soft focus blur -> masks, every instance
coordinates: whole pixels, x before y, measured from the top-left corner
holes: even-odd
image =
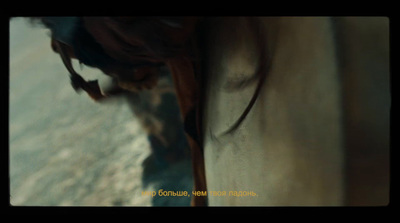
[[[142,195],[142,191],[165,190],[191,190],[192,182],[190,163],[187,157],[174,160],[165,165],[150,159],[152,151],[145,129],[135,114],[134,104],[130,103],[129,97],[121,97],[101,103],[94,102],[84,93],[76,94],[71,86],[67,71],[58,55],[51,50],[48,31],[39,26],[33,26],[24,18],[12,18],[10,22],[10,83],[9,156],[11,205],[34,206],[51,206],[55,205],[80,206],[111,206],[115,205],[132,206],[188,206],[191,199],[184,197],[155,197]],[[99,70],[86,67],[80,69],[78,63],[74,60],[74,67],[87,80],[98,79],[104,76]]]

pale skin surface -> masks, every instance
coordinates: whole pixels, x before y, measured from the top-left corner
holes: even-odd
[[[255,84],[237,91],[227,91],[223,88],[229,80],[251,76],[257,64],[257,47],[252,40],[251,32],[242,18],[223,18],[214,23],[215,27],[210,32],[208,38],[213,40],[207,44],[209,50],[207,74],[209,78],[204,116],[205,160],[207,187],[208,191],[227,191],[226,196],[208,196],[208,205],[259,205],[263,206],[342,205],[386,205],[388,201],[388,161],[389,157],[388,136],[389,99],[388,42],[388,20],[384,18],[361,18],[276,17],[262,19],[267,35],[267,49],[271,56],[271,68],[262,91],[254,107],[238,130],[230,135],[221,136],[239,117],[254,92]],[[252,191],[257,196],[229,196],[229,191]],[[368,127],[364,135],[354,135],[355,130],[361,126]],[[365,148],[362,143],[365,140],[376,143]],[[374,107],[378,107],[374,113],[369,111]],[[362,174],[366,171],[373,172],[372,174]],[[367,56],[361,52],[368,52]]]

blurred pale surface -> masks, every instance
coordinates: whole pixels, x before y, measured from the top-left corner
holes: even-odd
[[[76,94],[70,85],[67,71],[58,55],[51,51],[49,35],[46,30],[40,27],[34,27],[22,18],[13,18],[10,22],[10,96],[9,143],[10,189],[11,197],[9,202],[13,205],[43,205],[47,206],[58,205],[87,205],[91,206],[116,205],[140,206],[159,205],[189,205],[188,199],[156,199],[149,196],[142,196],[141,192],[174,185],[190,185],[191,180],[189,164],[184,161],[146,177],[147,181],[143,186],[143,162],[150,154],[150,149],[146,134],[123,98],[116,99],[100,104],[93,102],[86,94]],[[99,79],[102,75],[100,71],[86,67],[81,70],[78,64],[74,62],[76,69],[87,79]],[[182,169],[187,173],[182,175]]]

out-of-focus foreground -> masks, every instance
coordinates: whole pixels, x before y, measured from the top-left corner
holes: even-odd
[[[67,71],[58,55],[50,49],[50,39],[45,29],[33,26],[23,18],[12,18],[10,22],[10,105],[9,130],[10,204],[15,205],[43,205],[47,206],[58,205],[73,205],[106,206],[110,205],[141,206],[155,205],[159,206],[190,205],[189,197],[154,197],[142,195],[142,191],[149,191],[161,188],[175,190],[191,190],[192,182],[190,163],[186,158],[164,168],[148,168],[143,163],[151,153],[150,145],[143,127],[128,106],[126,98],[121,97],[100,104],[94,102],[85,94],[76,94],[70,85]],[[85,67],[80,71],[76,62],[75,66],[86,79],[97,79],[104,75],[98,70]]]

